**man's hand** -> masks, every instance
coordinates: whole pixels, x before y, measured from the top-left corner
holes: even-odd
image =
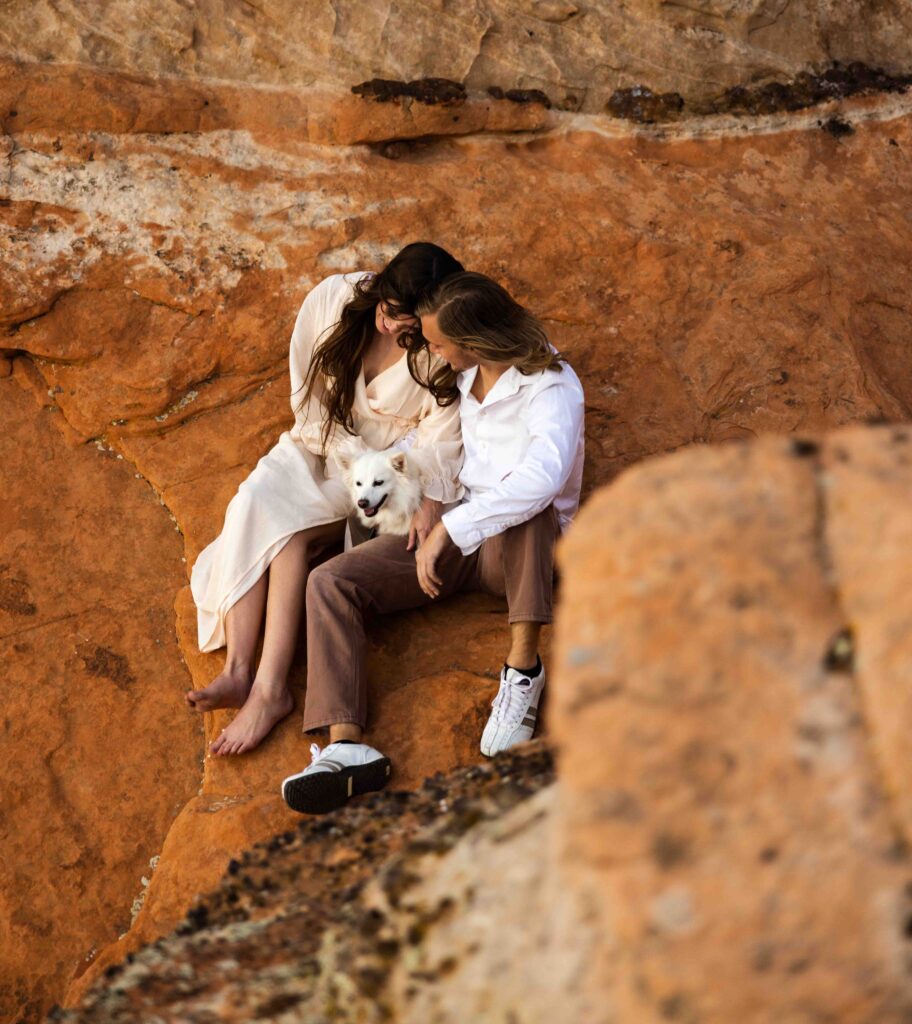
[[[437,571],[436,564],[440,556],[452,542],[446,529],[442,522],[438,522],[429,533],[426,539],[420,546],[416,555],[416,566],[419,585],[424,593],[433,599],[438,596],[443,581]]]
[[[442,503],[429,497],[424,497],[411,522],[407,546],[407,550],[412,550],[424,544],[432,529],[440,522],[442,514]]]

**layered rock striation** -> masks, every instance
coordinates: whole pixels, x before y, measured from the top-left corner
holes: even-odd
[[[265,5],[219,0],[193,5],[167,0],[153,9],[124,0],[62,0],[10,0],[0,32],[0,49],[23,61],[71,63],[160,79],[169,77],[260,85],[290,91],[328,87],[344,90],[369,79],[446,78],[482,95],[490,88],[543,91],[559,109],[602,113],[615,90],[644,84],[658,93],[676,93],[698,107],[711,103],[730,88],[789,78],[833,63],[859,61],[895,72],[912,72],[908,41],[912,26],[910,0],[868,0],[850,5],[802,0],[701,0],[697,2],[576,3],[565,0],[469,0],[459,5],[388,0],[371,3],[277,0]]]

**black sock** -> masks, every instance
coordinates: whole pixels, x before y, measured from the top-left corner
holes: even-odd
[[[528,678],[533,679],[537,677],[542,672],[542,663],[540,657],[537,656],[536,664],[530,668],[521,668],[505,663],[505,667],[510,668]]]

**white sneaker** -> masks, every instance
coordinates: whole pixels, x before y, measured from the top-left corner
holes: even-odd
[[[539,700],[545,681],[545,673],[543,665],[537,677],[531,679],[514,669],[505,666],[501,673],[499,691],[492,703],[492,711],[481,738],[480,749],[485,756],[492,756],[517,744],[531,739],[536,725]]]
[[[353,796],[382,789],[388,781],[392,762],[373,747],[363,744],[335,742],[322,749],[316,744],[311,744],[311,764],[302,771],[283,780],[281,793],[288,806],[301,813],[322,814],[341,807]]]

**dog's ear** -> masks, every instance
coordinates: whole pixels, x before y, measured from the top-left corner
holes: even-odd
[[[345,474],[349,473],[355,461],[356,457],[355,455],[341,451],[337,451],[335,454],[335,460],[341,469]]]
[[[403,452],[398,452],[390,458],[390,464],[393,469],[400,474],[406,472],[407,466],[407,455]]]

